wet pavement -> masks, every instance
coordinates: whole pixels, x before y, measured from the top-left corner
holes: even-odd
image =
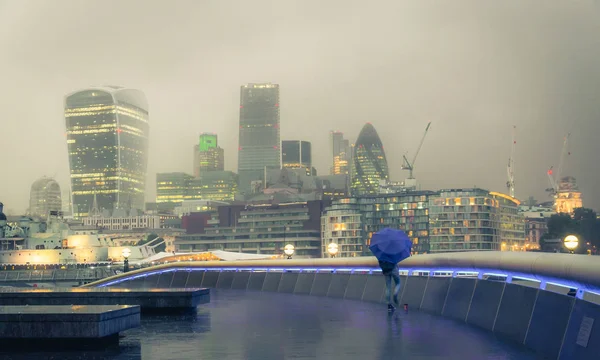
[[[161,359],[255,359],[260,360],[287,359],[463,359],[535,359],[534,355],[525,348],[498,340],[490,333],[452,320],[415,311],[406,314],[401,310],[389,316],[385,305],[365,302],[319,297],[229,290],[211,290],[211,304],[200,305],[196,315],[142,317],[142,327],[124,332],[119,346],[105,351],[40,353],[31,352],[15,353],[0,353],[1,359]]]

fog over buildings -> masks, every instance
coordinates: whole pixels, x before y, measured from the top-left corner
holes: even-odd
[[[0,139],[3,160],[0,169],[0,199],[10,213],[24,213],[28,206],[31,183],[43,176],[55,177],[66,195],[70,186],[63,102],[66,94],[93,86],[119,85],[144,91],[149,104],[150,129],[146,199],[154,200],[156,172],[193,172],[193,149],[201,132],[217,133],[225,155],[225,169],[237,171],[240,87],[251,82],[280,84],[280,139],[301,139],[312,143],[312,164],[323,175],[331,168],[330,130],[342,131],[352,144],[367,121],[373,124],[384,146],[391,180],[401,180],[407,176],[401,169],[403,154],[413,155],[428,121],[433,123],[414,172],[424,189],[477,186],[506,192],[506,166],[511,146],[512,126],[517,125],[516,196],[524,200],[530,195],[546,200],[547,168],[558,163],[564,134],[571,132],[570,154],[563,174],[576,177],[586,206],[600,210],[600,171],[595,161],[600,151],[600,36],[600,7],[595,0],[538,2],[461,0],[453,1],[314,1],[176,1],[176,6],[166,1],[54,1],[0,0]]]

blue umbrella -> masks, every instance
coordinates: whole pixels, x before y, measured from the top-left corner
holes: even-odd
[[[369,248],[376,258],[380,261],[384,261],[396,264],[397,263],[409,257],[411,252],[412,242],[405,232],[401,230],[386,228],[374,234],[371,239],[371,244]]]

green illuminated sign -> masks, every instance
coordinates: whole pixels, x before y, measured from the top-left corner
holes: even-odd
[[[217,135],[215,134],[201,134],[199,140],[199,150],[202,151],[206,151],[212,148],[216,148],[217,146]]]

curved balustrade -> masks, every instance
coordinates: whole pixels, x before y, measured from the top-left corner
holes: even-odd
[[[548,283],[577,289],[577,298],[583,298],[585,292],[600,293],[600,257],[568,254],[519,252],[460,252],[438,254],[416,255],[400,263],[401,272],[411,275],[431,276],[450,275],[454,277],[467,275],[476,276],[480,279],[487,275],[502,277],[509,283],[514,279],[532,280],[538,282],[541,289],[545,289]],[[374,257],[359,257],[357,258],[336,258],[273,260],[250,260],[226,262],[219,261],[197,262],[179,262],[167,263],[114,276],[86,285],[89,286],[104,286],[117,283],[144,274],[171,271],[184,268],[190,270],[214,269],[243,270],[274,270],[279,271],[287,269],[300,271],[305,270],[322,272],[343,270],[365,272],[378,272],[378,263]]]
[[[600,258],[583,255],[534,253],[473,252],[414,256],[401,263],[402,283],[399,299],[411,309],[417,309],[457,320],[494,332],[497,336],[526,345],[543,357],[566,359],[596,359],[600,349],[600,306],[587,300],[594,296],[600,298]],[[112,286],[132,288],[162,288],[201,287],[301,294],[385,303],[385,285],[375,257],[355,258],[268,260],[217,262],[174,262],[137,270],[90,283],[86,286]]]

